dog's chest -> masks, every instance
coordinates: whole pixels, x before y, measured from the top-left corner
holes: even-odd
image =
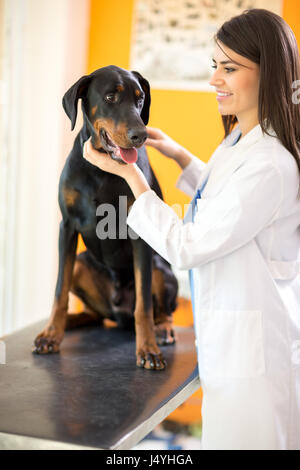
[[[66,210],[75,223],[77,231],[83,235],[94,238],[97,237],[101,240],[115,240],[119,238],[124,239],[124,234],[127,229],[126,220],[129,206],[133,203],[134,198],[126,182],[120,178],[109,178],[94,179],[81,186],[80,190],[73,188],[64,192],[64,206]]]

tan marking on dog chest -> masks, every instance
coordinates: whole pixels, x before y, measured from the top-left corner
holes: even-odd
[[[79,196],[79,192],[73,189],[63,188],[63,193],[65,202],[68,207],[70,207],[74,206]]]

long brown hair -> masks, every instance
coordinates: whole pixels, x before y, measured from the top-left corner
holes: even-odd
[[[268,134],[267,128],[271,125],[284,147],[294,156],[300,172],[300,102],[295,99],[295,86],[299,84],[300,76],[300,63],[298,46],[293,32],[287,23],[279,15],[264,9],[250,9],[224,23],[214,37],[215,43],[219,41],[232,50],[259,65],[260,71],[258,114],[259,123],[264,133]],[[222,119],[225,133],[225,137],[231,132],[237,121],[236,115],[223,115]]]

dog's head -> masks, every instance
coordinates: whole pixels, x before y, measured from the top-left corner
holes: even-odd
[[[147,137],[146,126],[149,120],[150,96],[150,87],[148,81],[135,71],[131,72],[115,66],[107,66],[79,79],[65,94],[63,98],[63,107],[71,122],[73,131],[76,121],[78,100],[82,98],[82,109],[85,121],[90,131],[94,148],[104,151],[114,159],[124,163],[134,163],[137,158],[137,149],[143,145]]]

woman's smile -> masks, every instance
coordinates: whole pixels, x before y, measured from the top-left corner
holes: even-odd
[[[225,92],[221,92],[217,90],[217,100],[219,101],[223,101],[223,100],[232,96],[232,93]]]

